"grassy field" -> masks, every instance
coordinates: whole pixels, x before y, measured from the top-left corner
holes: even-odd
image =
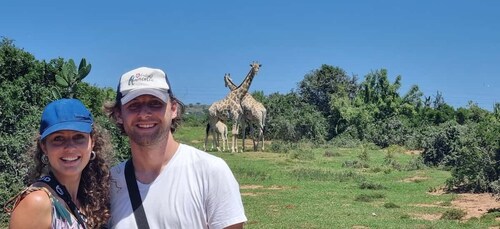
[[[500,224],[496,219],[500,214],[496,212],[486,214],[481,217],[464,220],[454,220],[461,217],[464,212],[457,209],[452,205],[458,194],[440,192],[446,179],[450,176],[449,172],[419,166],[415,154],[410,154],[396,148],[388,150],[372,150],[364,148],[347,149],[326,147],[314,148],[304,145],[291,150],[287,153],[255,152],[232,153],[226,152],[210,152],[226,160],[240,184],[246,213],[249,218],[245,228],[419,228],[497,228]],[[174,135],[182,142],[202,148],[204,136],[202,128],[183,127]]]

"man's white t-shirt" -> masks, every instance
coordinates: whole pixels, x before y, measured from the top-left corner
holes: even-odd
[[[205,228],[216,229],[247,221],[245,214],[237,181],[225,161],[217,157],[187,145],[181,144],[177,151],[155,180],[149,184],[144,184],[137,182],[141,196],[143,205],[150,228]],[[137,228],[129,196],[124,173],[125,161],[111,168],[111,214],[110,227],[115,228]]]

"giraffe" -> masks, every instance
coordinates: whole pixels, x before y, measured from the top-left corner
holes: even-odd
[[[216,125],[217,121],[227,122],[230,118],[232,122],[232,138],[231,153],[238,152],[237,138],[239,127],[243,114],[243,110],[241,106],[241,100],[247,93],[254,77],[258,72],[262,64],[255,62],[250,63],[251,68],[244,80],[237,88],[229,92],[229,94],[223,99],[215,102],[208,108],[209,114],[209,125],[212,127]],[[210,129],[214,132],[214,127]]]
[[[264,130],[267,112],[267,111],[263,104],[254,99],[250,93],[248,93],[242,98],[241,104],[243,111],[243,117],[241,121],[242,131],[243,151],[245,150],[245,146],[246,130],[245,132],[246,125],[250,125],[250,133],[252,137],[253,141],[253,145],[254,151],[257,151],[258,145],[261,144],[261,151],[264,151]],[[231,91],[236,89],[236,86],[230,77],[230,74],[226,73],[224,77],[225,84]],[[258,127],[259,133],[258,132],[257,142],[254,136],[254,124]]]
[[[220,147],[219,146],[219,140],[221,137],[222,141],[222,151],[226,150],[226,145],[228,150],[229,148],[227,138],[228,131],[227,126],[227,125],[220,121],[218,121],[215,126],[215,130],[212,131],[211,128],[210,124],[207,124],[205,139],[204,144],[204,149],[206,152],[207,148],[207,143],[208,139],[209,131],[213,134],[215,132],[216,135],[212,135],[212,138],[215,138],[216,147],[218,151],[221,151]],[[213,140],[211,149],[213,150],[214,146],[214,142]]]

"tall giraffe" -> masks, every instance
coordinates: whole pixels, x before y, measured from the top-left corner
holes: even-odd
[[[261,151],[264,151],[264,130],[267,112],[267,111],[263,104],[259,102],[248,92],[242,99],[241,104],[243,111],[243,117],[241,121],[242,130],[243,152],[245,149],[245,145],[246,133],[245,129],[248,124],[250,127],[250,133],[252,137],[254,151],[257,151],[258,145],[261,144]],[[230,74],[225,74],[224,78],[225,84],[231,91],[236,89],[237,87],[234,83],[230,77]],[[254,136],[254,124],[258,127],[259,134],[258,132],[257,142]]]
[[[242,99],[247,93],[254,77],[258,72],[261,65],[256,62],[253,62],[250,64],[251,68],[249,72],[242,83],[234,90],[230,91],[228,95],[223,99],[215,102],[208,108],[209,114],[209,126],[214,127],[219,120],[225,122],[230,119],[232,120],[232,141],[231,152],[238,152],[237,137],[239,131],[239,127],[243,114],[243,110],[240,104]],[[213,136],[216,133],[212,132]],[[210,129],[214,131],[214,128]]]

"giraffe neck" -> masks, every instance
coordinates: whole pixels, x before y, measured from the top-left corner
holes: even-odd
[[[233,91],[237,93],[237,94],[240,99],[247,93],[254,77],[256,73],[255,69],[252,67],[242,83]]]
[[[224,78],[226,85],[230,90],[231,91],[235,90],[237,87],[230,77],[230,76],[226,74],[224,77]]]

